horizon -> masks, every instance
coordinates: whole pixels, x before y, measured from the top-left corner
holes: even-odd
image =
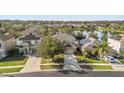
[[[26,21],[31,20],[36,21],[34,20],[45,21],[124,21],[124,15],[0,15],[0,20],[22,20]]]

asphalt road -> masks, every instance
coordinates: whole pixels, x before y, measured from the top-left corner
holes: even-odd
[[[72,72],[67,74],[61,73],[63,72],[53,71],[44,71],[42,72],[35,72],[27,73],[13,74],[6,74],[0,75],[0,77],[124,77],[124,72],[119,72],[121,71],[116,72],[118,71],[95,71],[84,73],[78,73]]]

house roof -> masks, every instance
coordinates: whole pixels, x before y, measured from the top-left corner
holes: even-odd
[[[123,42],[124,42],[124,34],[118,34],[120,35],[115,35],[110,38],[118,41]]]
[[[91,37],[89,38],[80,40],[80,44],[82,45],[93,42],[97,41],[97,40]]]
[[[34,33],[28,33],[30,34],[26,35],[25,36],[20,38],[20,40],[39,40],[41,38],[34,35],[32,34]]]
[[[95,42],[99,42],[95,39],[93,38],[87,38],[89,39],[84,39],[80,41],[81,48],[83,49],[87,49],[90,50],[88,49],[92,50],[93,46],[97,43]]]
[[[76,39],[75,37],[69,34],[65,33],[58,33],[53,37],[55,37],[61,41],[62,42],[64,42],[75,43]]]
[[[14,37],[10,35],[6,35],[0,34],[0,40],[5,41],[6,41],[10,39],[14,38]]]
[[[21,36],[16,39],[25,40],[40,40],[41,36],[39,30],[40,29],[34,28],[30,28],[26,30],[25,30]]]

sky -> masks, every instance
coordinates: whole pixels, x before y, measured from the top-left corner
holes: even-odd
[[[89,21],[104,20],[124,20],[124,15],[0,15],[0,20],[8,19],[11,20],[52,20],[67,21]]]

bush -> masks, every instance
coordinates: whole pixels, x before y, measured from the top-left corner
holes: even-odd
[[[15,56],[19,55],[19,50],[14,48],[10,50],[7,52],[8,57],[9,56]]]

